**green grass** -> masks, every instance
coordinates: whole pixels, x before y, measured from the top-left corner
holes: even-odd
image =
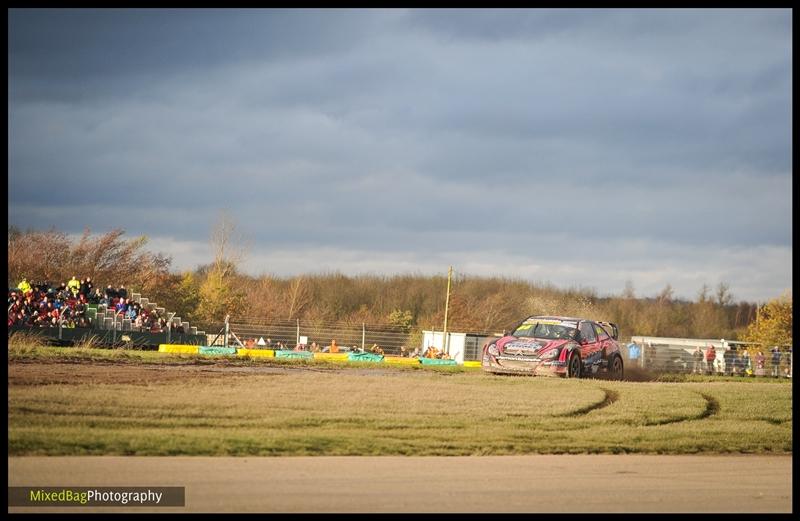
[[[468,455],[551,453],[792,453],[792,387],[755,381],[649,382],[645,383],[493,376],[473,371],[451,372],[420,370],[361,364],[379,371],[296,371],[208,378],[187,372],[186,379],[134,384],[92,383],[8,386],[8,455],[68,455],[89,454],[156,455]],[[166,363],[163,354],[144,352],[103,355],[121,357],[125,364]],[[9,372],[16,361],[36,364],[36,355],[9,351]],[[89,363],[98,356],[92,351],[52,355],[57,361],[73,355]],[[184,364],[186,355],[169,355]],[[264,361],[240,361],[257,365]]]

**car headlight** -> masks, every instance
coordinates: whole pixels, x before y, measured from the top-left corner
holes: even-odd
[[[489,354],[493,356],[497,356],[499,355],[499,351],[496,345],[496,344],[493,343],[489,345],[487,350],[488,354]]]
[[[548,351],[544,353],[540,356],[540,359],[544,360],[548,360],[552,359],[557,358],[560,353],[560,349],[559,348],[555,348]]]

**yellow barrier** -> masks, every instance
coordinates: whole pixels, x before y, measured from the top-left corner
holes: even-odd
[[[479,368],[481,367],[481,362],[479,361],[465,361],[463,364],[464,367],[468,367]]]
[[[409,358],[393,356],[384,356],[384,363],[395,365],[420,365],[419,359],[413,358]]]
[[[194,354],[198,354],[200,346],[196,345],[168,344],[160,344],[158,351],[164,353]]]
[[[312,355],[314,359],[322,360],[341,361],[348,361],[348,353],[323,353],[319,352]]]
[[[274,350],[270,349],[237,349],[237,356],[265,357],[274,357]]]

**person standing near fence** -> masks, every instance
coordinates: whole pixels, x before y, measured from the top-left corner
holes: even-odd
[[[742,355],[743,375],[747,376],[751,376],[753,373],[751,361],[751,358],[747,349],[745,349]]]
[[[793,377],[792,376],[792,364],[791,366],[792,359],[791,361],[792,355],[792,348],[790,347],[784,354],[785,361],[787,366],[786,371],[786,376],[789,378]]]
[[[755,376],[766,376],[765,367],[765,362],[766,358],[762,351],[759,350],[755,356]]]
[[[731,346],[724,352],[723,357],[724,362],[725,366],[725,372],[728,376],[732,376],[735,374],[736,352],[735,346]]]
[[[703,370],[702,369],[702,365],[704,356],[700,346],[698,346],[693,354],[693,373],[702,374]]]
[[[716,353],[715,349],[713,345],[709,345],[706,353],[706,357],[707,369],[708,373],[713,375],[714,371],[714,362],[716,358]]]
[[[771,375],[774,377],[779,377],[779,373],[780,365],[781,354],[780,350],[778,346],[774,346],[771,351],[771,356],[772,354],[771,361],[772,364],[771,369]]]

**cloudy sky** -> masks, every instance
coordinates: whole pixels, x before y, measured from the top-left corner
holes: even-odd
[[[228,210],[251,245],[245,270],[255,275],[339,271],[346,274],[445,273],[449,264],[461,275],[503,275],[565,287],[591,287],[601,294],[619,294],[630,280],[639,296],[652,296],[671,283],[677,297],[695,298],[702,284],[728,283],[736,300],[766,300],[792,286],[791,10],[374,10],[13,10],[9,11],[8,182],[9,222],[23,228],[56,228],[73,233],[124,228],[129,236],[148,235],[152,249],[172,256],[175,269],[192,268],[211,259],[209,232],[221,209]]]

